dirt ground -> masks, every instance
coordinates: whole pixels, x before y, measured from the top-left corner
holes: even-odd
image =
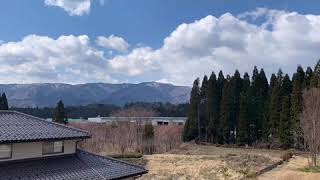
[[[306,157],[300,156],[294,156],[289,162],[285,163],[270,171],[260,176],[259,176],[258,180],[271,180],[269,179],[276,180],[320,180],[320,173],[310,173],[301,171],[301,168],[308,166],[308,160]]]
[[[180,180],[189,179],[208,179],[213,180],[228,179],[233,180],[240,179],[248,174],[263,168],[279,160],[281,155],[283,152],[275,150],[262,150],[239,148],[228,148],[190,144],[183,144],[181,147],[168,153],[164,154],[148,155],[144,157],[146,161],[146,167],[149,171],[148,175],[144,175],[141,179],[159,179],[163,180],[176,179]]]

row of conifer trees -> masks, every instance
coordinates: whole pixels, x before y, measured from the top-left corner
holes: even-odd
[[[217,76],[213,71],[210,77],[204,76],[201,87],[199,77],[195,80],[192,88],[188,113],[188,119],[185,125],[183,136],[184,141],[196,140],[213,143],[224,144],[253,145],[264,145],[276,147],[291,148],[291,147],[302,148],[303,142],[302,133],[299,121],[299,115],[302,110],[302,93],[305,88],[318,87],[320,74],[320,59],[314,69],[308,67],[305,72],[299,65],[291,80],[288,74],[284,74],[280,69],[277,74],[272,74],[269,82],[263,69],[259,70],[255,66],[251,78],[246,72],[242,78],[237,69],[233,76],[224,76],[221,70]]]

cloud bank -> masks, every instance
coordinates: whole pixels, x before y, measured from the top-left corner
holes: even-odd
[[[289,73],[294,72],[298,64],[305,66],[313,66],[320,56],[320,15],[304,15],[299,13],[265,9],[260,9],[235,16],[229,13],[224,14],[219,17],[208,16],[193,22],[181,24],[167,37],[163,41],[162,47],[157,49],[146,46],[129,49],[129,44],[123,38],[112,35],[108,37],[97,37],[94,44],[87,35],[77,36],[62,36],[56,39],[42,36],[30,35],[17,42],[5,42],[0,45],[0,83],[64,82],[69,83],[96,82],[94,81],[113,82],[160,81],[190,86],[195,78],[209,73],[213,70],[217,73],[221,69],[226,73],[233,73],[236,68],[241,72],[251,72],[254,66],[263,67],[268,74],[275,72],[280,68]],[[104,47],[126,53],[117,54],[111,57],[107,56]]]

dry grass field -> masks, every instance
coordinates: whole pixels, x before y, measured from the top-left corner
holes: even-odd
[[[279,160],[283,152],[275,150],[261,150],[237,148],[228,148],[190,144],[182,144],[179,148],[167,153],[163,154],[148,155],[144,157],[146,161],[146,166],[149,170],[148,174],[143,176],[141,179],[161,179],[165,180],[174,179],[210,179],[214,180],[227,179],[233,180],[234,179],[240,179],[248,174],[256,171],[274,163]]]
[[[308,161],[306,157],[300,156],[295,156],[287,163],[285,163],[270,171],[260,176],[259,176],[258,180],[271,180],[269,179],[276,180],[320,180],[320,173],[317,173],[303,172],[303,168],[308,166]]]

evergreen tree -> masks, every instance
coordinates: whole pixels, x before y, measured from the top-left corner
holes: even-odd
[[[305,73],[302,67],[298,66],[296,73],[294,73],[292,80],[292,84],[291,103],[290,114],[292,121],[292,126],[294,134],[293,135],[295,143],[295,145],[294,145],[296,148],[303,147],[303,138],[302,131],[300,125],[300,120],[299,115],[302,111],[302,92],[304,87],[303,86],[305,77]]]
[[[208,94],[208,79],[206,75],[205,75],[202,81],[202,84],[200,90],[200,102],[199,106],[200,126],[201,135],[200,140],[207,139],[208,134],[207,129],[209,123],[208,114],[208,106],[205,104],[207,104]]]
[[[5,93],[2,93],[2,94],[0,98],[0,110],[8,110],[9,109],[8,104],[7,98]]]
[[[232,133],[230,138],[230,142],[233,143],[235,143],[236,137],[237,127],[239,120],[240,102],[240,95],[242,88],[242,80],[240,74],[238,70],[236,70],[234,75],[231,79],[230,89],[231,93],[230,95],[232,99],[231,98],[232,103],[230,109],[230,116],[231,121],[230,124],[230,128]]]
[[[219,122],[219,106],[218,91],[216,75],[213,71],[208,82],[208,95],[207,106],[209,123],[208,126],[208,140],[211,142],[216,143],[217,141],[217,133]]]
[[[320,86],[320,61],[319,59],[314,69],[313,74],[311,78],[310,86],[312,87],[316,87]]]
[[[217,110],[218,115],[217,124],[219,128],[222,124],[220,119],[221,111],[222,97],[223,89],[225,82],[226,81],[222,71],[219,71],[217,82],[217,96],[218,112]],[[222,140],[223,135],[222,134],[221,135],[222,131],[221,129],[218,129],[216,139],[216,143],[222,143],[223,138]]]
[[[258,118],[256,124],[256,130],[255,134],[257,135],[257,139],[259,140],[263,137],[265,137],[267,132],[268,132],[268,125],[269,109],[268,104],[269,106],[269,86],[268,81],[266,77],[265,73],[263,69],[261,69],[259,73],[258,80],[259,78],[258,85],[258,91],[256,101],[257,99],[257,104]]]
[[[304,86],[305,88],[309,88],[311,85],[311,83],[313,75],[313,70],[309,67],[307,67],[305,75]]]
[[[56,109],[55,107],[54,119],[53,117],[54,122],[66,124],[68,123],[66,112],[65,107],[64,109],[64,105],[61,99],[57,104]]]
[[[275,87],[277,80],[277,78],[275,74],[274,73],[271,75],[270,82],[270,90],[271,90]]]
[[[319,76],[320,74],[320,59],[319,59],[316,64],[314,70],[314,74],[315,74]]]
[[[259,114],[258,116],[259,111],[258,104],[258,100],[259,82],[259,74],[258,70],[256,66],[254,66],[254,70],[253,70],[251,83],[250,90],[250,95],[249,110],[249,133],[248,131],[249,144],[250,144],[256,141],[257,137],[257,133],[258,129],[257,130],[257,125],[259,118]]]
[[[231,138],[230,133],[231,130],[233,129],[231,108],[232,108],[233,100],[231,90],[231,77],[228,75],[224,83],[222,94],[220,113],[220,129],[219,127],[220,132],[219,135],[220,135],[219,139],[219,143],[230,143]]]
[[[282,108],[280,116],[280,120],[279,133],[280,141],[282,145],[282,147],[286,149],[291,147],[293,143],[292,128],[292,122],[290,116],[290,100],[289,96],[284,96],[282,99]]]
[[[250,79],[248,73],[246,73],[244,74],[242,90],[240,98],[240,106],[239,119],[237,135],[237,143],[241,145],[245,144],[249,144],[248,138],[249,138],[248,132],[249,130],[249,117],[250,119],[249,112],[249,102],[250,96],[249,98],[250,83]]]
[[[282,95],[281,90],[282,90],[283,74],[281,70],[281,68],[278,72],[276,82],[274,82],[274,83],[271,94],[270,103],[270,120],[269,118],[270,127],[269,134],[271,137],[273,139],[278,137],[278,130],[280,119],[281,103],[281,97]]]
[[[222,71],[220,71],[218,75],[217,84],[217,90],[218,100],[218,104],[221,104],[223,89],[225,81],[226,81]],[[219,107],[219,113],[220,111],[220,105]]]
[[[190,100],[190,104],[188,114],[188,118],[184,127],[183,138],[184,141],[189,141],[196,138],[198,135],[198,108],[199,110],[198,106],[200,101],[200,93],[199,82],[199,78],[198,78],[194,81],[193,86],[191,92]]]
[[[282,92],[282,96],[290,96],[292,91],[292,84],[290,78],[288,74],[285,74],[284,79],[283,77],[282,89],[281,94]]]

